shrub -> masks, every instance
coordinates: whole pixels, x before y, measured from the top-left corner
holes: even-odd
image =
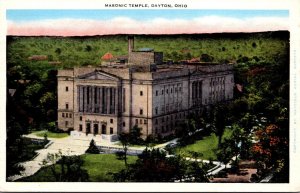
[[[86,151],[86,153],[93,154],[99,154],[100,152],[96,145],[94,140],[92,139],[90,143],[89,147]]]

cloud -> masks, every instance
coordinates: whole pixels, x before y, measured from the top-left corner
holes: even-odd
[[[118,17],[107,20],[77,19],[66,18],[62,19],[53,19],[34,21],[23,22],[7,21],[7,35],[18,35],[33,36],[37,35],[60,36],[73,36],[96,35],[119,34],[167,34],[190,33],[206,33],[229,32],[257,32],[264,31],[289,30],[289,23],[288,18],[276,17],[265,17],[243,18],[245,19],[227,17],[213,16],[207,16],[205,17],[194,18],[189,20],[183,19],[174,19],[156,18],[152,20],[148,20],[144,21],[131,19],[126,17]]]

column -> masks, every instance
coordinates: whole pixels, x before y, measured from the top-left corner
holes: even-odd
[[[120,93],[119,93],[121,89],[120,88],[118,85],[116,89],[115,100],[115,112],[114,112],[117,116],[118,114],[120,109],[119,106],[119,98],[120,94],[119,96]]]
[[[89,86],[89,111],[87,112],[92,112],[92,86]]]
[[[99,113],[101,114],[103,112],[102,107],[103,107],[102,103],[103,99],[103,90],[102,92],[103,87],[99,87]]]
[[[83,97],[84,95],[83,102],[83,111],[86,112],[87,112],[87,86],[83,86]]]
[[[91,86],[91,111],[89,111],[94,113],[95,111],[95,103],[94,105],[95,98],[95,94],[94,90],[95,92],[95,87],[93,86]]]
[[[106,107],[107,105],[107,114],[110,114],[110,110],[111,100],[110,101],[111,93],[111,88],[109,88],[111,87],[107,88],[107,97],[106,95],[107,100],[106,103],[107,101]]]
[[[115,95],[116,89],[114,88],[112,88],[112,101],[111,110],[111,114],[115,114]]]
[[[77,102],[78,110],[80,113],[80,86],[77,86]]]
[[[106,106],[107,100],[106,96],[107,98],[107,91],[106,93],[107,89],[106,87],[103,87],[103,102],[102,100],[103,104],[102,102],[103,108],[103,114],[106,114],[107,112],[107,107]]]

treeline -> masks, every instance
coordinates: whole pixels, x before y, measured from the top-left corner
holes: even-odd
[[[154,48],[154,50],[164,52],[164,59],[176,61],[194,58],[198,58],[204,54],[211,56],[215,62],[235,62],[244,60],[266,62],[273,63],[276,56],[283,54],[283,49],[289,47],[289,32],[285,31],[277,32],[247,33],[199,34],[173,35],[135,35],[135,49],[146,47]],[[66,67],[90,65],[99,65],[101,62],[101,57],[107,52],[111,52],[114,56],[127,55],[127,35],[118,35],[114,36],[100,36],[78,37],[23,37],[7,36],[7,49],[9,53],[15,53],[12,55],[8,55],[9,59],[20,59],[25,60],[34,55],[43,55],[47,56],[47,61],[54,62],[59,62],[58,67]]]

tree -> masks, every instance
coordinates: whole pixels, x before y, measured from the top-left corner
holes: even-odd
[[[214,61],[214,57],[208,54],[201,54],[200,59],[200,61],[205,62],[213,62]]]
[[[86,45],[85,50],[85,51],[90,52],[92,49],[93,48],[89,45]]]
[[[231,141],[227,139],[225,139],[224,142],[223,142],[218,146],[220,146],[217,153],[217,159],[225,165],[225,169],[226,169],[226,165],[230,162],[233,156],[233,152],[231,148],[230,149],[230,145]]]
[[[226,112],[228,111],[226,106],[221,104],[218,104],[213,110],[213,115],[214,117],[213,122],[214,120],[213,126],[213,130],[218,137],[218,145],[219,147],[222,141],[222,137],[224,132],[227,119],[225,111]]]
[[[122,132],[118,137],[120,142],[121,142],[123,149],[123,153],[118,153],[116,154],[118,159],[120,159],[124,160],[125,165],[127,168],[127,155],[128,147],[130,144],[130,135],[127,133]]]
[[[93,154],[99,154],[100,152],[96,145],[94,140],[92,139],[89,145],[89,147],[86,151],[86,153]]]
[[[136,124],[131,130],[130,128],[129,137],[129,143],[134,145],[138,145],[142,143],[143,141],[142,137],[141,139],[142,134],[141,132],[141,128],[139,128]]]
[[[82,167],[84,163],[83,159],[79,156],[64,156],[60,150],[58,153],[52,154],[48,153],[46,158],[43,160],[42,165],[44,167],[48,166],[50,169],[52,174],[57,182],[85,182],[89,180],[89,176],[86,170],[82,169]],[[60,168],[60,170],[58,169],[56,168]]]
[[[269,124],[268,126],[258,129],[255,134],[257,141],[252,148],[253,153],[256,158],[256,160],[259,165],[258,174],[262,175],[274,170],[279,182],[285,182],[289,181],[287,177],[289,173],[288,167],[289,169],[288,138],[285,133],[284,128],[282,128],[277,125],[273,124]]]
[[[173,182],[176,180],[183,181],[181,180],[190,181],[207,182],[208,180],[204,171],[201,166],[198,162],[190,162],[185,160],[178,156],[170,157],[166,157],[166,153],[158,149],[150,149],[146,148],[138,157],[137,161],[133,164],[129,164],[127,168],[116,173],[112,174],[115,181],[123,181],[146,182]]]

